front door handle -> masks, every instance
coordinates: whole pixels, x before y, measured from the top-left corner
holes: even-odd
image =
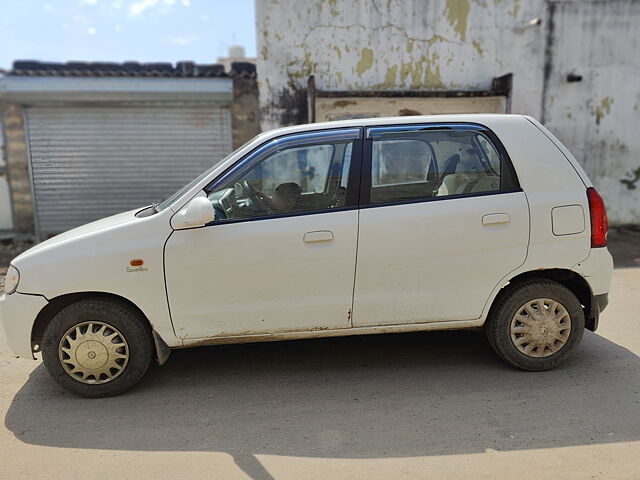
[[[305,233],[303,239],[305,243],[311,243],[331,241],[335,239],[332,232],[327,230],[322,230],[320,231],[314,231]]]
[[[487,214],[482,217],[482,225],[488,225],[506,223],[510,222],[510,215],[503,213],[498,213],[494,214]]]

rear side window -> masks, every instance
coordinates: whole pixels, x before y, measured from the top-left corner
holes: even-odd
[[[411,138],[400,138],[374,142],[372,146],[373,150],[372,159],[372,185],[377,187],[401,183],[424,182],[426,173],[434,169],[434,157],[428,142]]]
[[[496,192],[511,191],[516,188],[515,178],[507,158],[494,143],[488,134],[481,130],[448,128],[440,130],[395,131],[374,135],[371,145],[370,204],[394,203],[441,197],[449,197]]]

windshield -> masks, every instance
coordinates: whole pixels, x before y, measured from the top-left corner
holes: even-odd
[[[189,190],[205,178],[222,163],[228,159],[238,151],[244,149],[248,145],[255,140],[255,137],[237,149],[235,150],[225,157],[217,162],[212,166],[200,175],[186,185],[181,188],[169,197],[156,205],[156,211],[159,212],[167,208]]]

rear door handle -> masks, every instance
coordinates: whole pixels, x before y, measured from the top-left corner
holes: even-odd
[[[482,217],[482,225],[488,225],[506,223],[510,222],[510,215],[503,213],[498,213],[494,214],[487,214]]]
[[[311,243],[331,241],[334,240],[334,236],[332,232],[327,230],[322,230],[320,231],[314,231],[305,233],[303,239],[305,243]]]

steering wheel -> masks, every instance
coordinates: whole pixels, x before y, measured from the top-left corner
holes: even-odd
[[[347,192],[345,187],[339,186],[334,191],[331,195],[329,203],[329,208],[336,208],[344,206],[346,202],[346,196]]]
[[[269,214],[273,213],[267,204],[261,197],[255,189],[245,180],[241,182],[241,187],[242,185],[243,190],[257,207],[265,211]]]

